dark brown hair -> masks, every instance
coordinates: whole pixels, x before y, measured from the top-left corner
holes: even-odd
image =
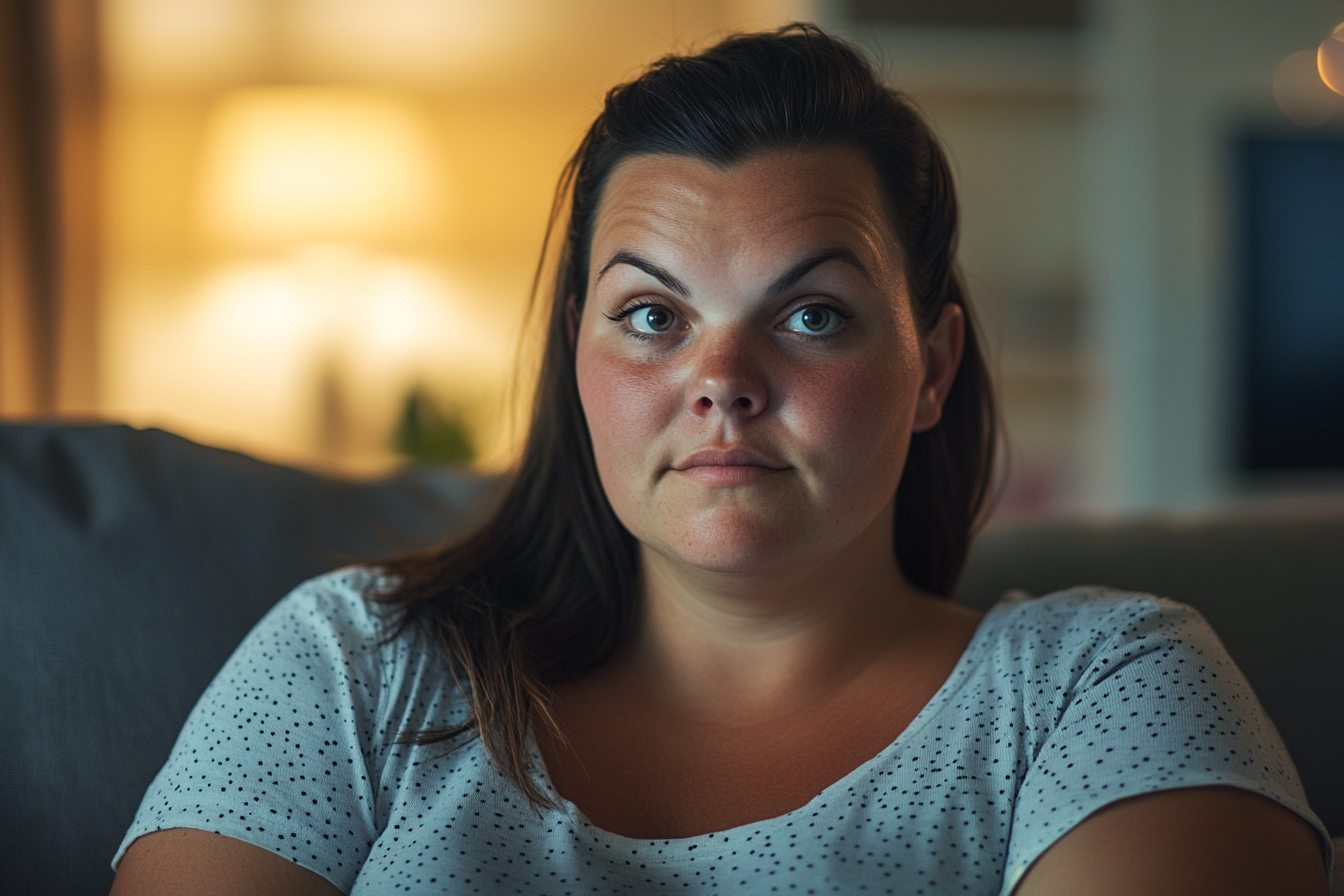
[[[893,231],[901,245],[916,321],[927,332],[948,302],[962,305],[970,322],[964,354],[937,426],[913,436],[897,493],[893,548],[904,575],[914,586],[947,597],[959,577],[988,493],[996,438],[994,403],[982,351],[955,263],[957,210],[949,164],[926,122],[900,94],[885,87],[871,64],[854,47],[810,25],[796,24],[769,33],[734,36],[698,55],[665,57],[634,81],[615,87],[562,176],[551,221],[552,232],[566,203],[570,212],[563,232],[531,425],[517,472],[490,521],[465,540],[382,564],[398,585],[377,598],[397,613],[397,633],[411,626],[427,632],[441,646],[472,708],[472,721],[457,728],[411,734],[416,742],[446,740],[475,727],[498,767],[539,805],[550,805],[529,775],[528,724],[555,725],[547,709],[547,686],[579,676],[607,661],[631,631],[639,594],[638,544],[613,513],[599,481],[576,381],[574,349],[567,331],[567,305],[585,303],[591,237],[604,186],[619,161],[639,154],[672,154],[727,167],[763,150],[853,145],[868,156],[881,182]]]

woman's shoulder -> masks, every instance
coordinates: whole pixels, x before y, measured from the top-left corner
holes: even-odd
[[[1080,585],[1037,596],[1018,589],[1007,591],[994,606],[990,612],[1007,612],[1020,620],[1029,618],[1044,619],[1089,618],[1131,613],[1145,615],[1169,610],[1179,614],[1197,612],[1192,607],[1169,598],[1149,593],[1124,590],[1102,585]]]
[[[386,725],[388,712],[404,713],[415,689],[433,686],[438,691],[451,679],[440,653],[413,627],[403,626],[395,604],[380,601],[397,583],[376,567],[350,566],[305,581],[284,597],[261,619],[235,651],[206,697],[230,695],[244,679],[261,692],[281,688],[288,692],[296,679],[322,683],[326,693],[356,693],[367,717],[365,724]]]
[[[270,850],[324,876],[348,890],[379,829],[395,789],[377,785],[403,779],[407,759],[397,735],[453,721],[451,694],[430,660],[409,651],[413,638],[397,636],[375,599],[392,584],[374,568],[350,566],[305,582],[279,601],[249,633],[205,691],[188,718],[168,761],[151,785],[117,856],[142,834],[173,828],[195,828],[223,834]]]
[[[1011,675],[1037,681],[1045,678],[1070,689],[1103,680],[1144,658],[1140,665],[1173,672],[1180,666],[1182,678],[1201,669],[1241,677],[1225,648],[1202,615],[1194,608],[1168,598],[1098,586],[1080,586],[1037,597],[1011,591],[992,608],[982,627],[982,650],[995,657],[996,675]]]
[[[306,629],[314,633],[321,632],[336,637],[343,642],[353,639],[375,643],[386,639],[394,630],[389,610],[377,601],[379,597],[390,592],[396,583],[374,566],[349,566],[322,575],[301,583],[277,603],[259,623],[258,629]]]
[[[1006,593],[986,616],[1002,634],[1011,637],[1033,636],[1039,639],[1051,639],[1062,645],[1081,641],[1091,643],[1100,635],[1122,639],[1138,637],[1160,631],[1172,636],[1204,636],[1210,634],[1208,624],[1195,608],[1168,598],[1148,593],[1126,591],[1103,586],[1085,584],[1036,597],[1019,590]]]
[[[1240,670],[1202,615],[1190,606],[1158,596],[1087,585],[1033,598],[1020,592],[1007,595],[986,616],[978,696],[1001,707],[1000,727],[1016,729],[1014,758],[1020,770],[1007,866],[1006,889],[1052,844],[1099,809],[1121,799],[1180,788],[1226,786],[1261,794],[1297,813],[1324,832],[1307,805],[1296,771],[1278,734]]]

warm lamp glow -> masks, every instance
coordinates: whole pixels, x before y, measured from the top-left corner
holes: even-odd
[[[1282,61],[1275,71],[1273,82],[1273,90],[1276,101],[1285,116],[1295,123],[1304,127],[1317,127],[1334,117],[1340,110],[1342,100],[1325,85],[1317,70],[1317,54],[1310,50],[1303,50],[1292,54]]]
[[[1317,65],[1321,79],[1337,94],[1344,95],[1344,23],[1340,23],[1329,38],[1322,42],[1317,53]]]
[[[233,246],[269,247],[326,241],[368,242],[414,240],[431,228],[441,209],[442,178],[429,124],[423,112],[396,94],[364,89],[305,87],[241,89],[224,98],[214,110],[206,135],[199,209],[202,228],[209,237]]]
[[[513,458],[497,405],[498,385],[512,367],[514,342],[509,327],[482,310],[483,303],[436,266],[416,260],[369,255],[345,246],[312,246],[278,258],[223,264],[202,278],[198,287],[168,315],[138,320],[128,367],[122,372],[140,399],[121,413],[143,425],[165,425],[188,436],[290,462],[322,461],[351,473],[381,472],[398,463],[392,435],[409,393],[418,387],[465,417],[484,465],[500,469]]]

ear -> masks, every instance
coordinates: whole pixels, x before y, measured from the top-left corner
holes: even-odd
[[[565,301],[565,322],[568,341],[571,352],[576,348],[581,313],[578,307],[576,297],[572,293]]]
[[[964,347],[965,331],[965,312],[961,305],[949,302],[943,308],[935,325],[923,339],[925,375],[920,389],[913,428],[913,432],[921,432],[933,428],[941,418],[942,407],[958,371]]]

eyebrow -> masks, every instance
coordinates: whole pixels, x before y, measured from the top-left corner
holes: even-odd
[[[598,274],[597,281],[601,279],[611,268],[621,264],[630,265],[642,271],[657,280],[670,290],[685,298],[690,297],[690,291],[687,286],[665,269],[658,265],[631,252],[619,250],[603,267]]]
[[[794,286],[815,268],[829,261],[840,260],[852,266],[871,281],[872,277],[867,267],[851,250],[841,247],[835,247],[821,250],[804,259],[774,281],[766,291],[767,298],[775,298]],[[690,290],[684,283],[662,267],[634,253],[623,250],[617,252],[600,270],[597,277],[598,281],[613,267],[623,264],[633,266],[657,280],[669,289],[683,297],[690,297]]]
[[[815,268],[829,261],[840,260],[854,267],[867,279],[871,281],[872,277],[868,269],[855,253],[846,248],[836,247],[821,250],[800,262],[772,283],[766,292],[767,298],[775,298],[794,286]]]

